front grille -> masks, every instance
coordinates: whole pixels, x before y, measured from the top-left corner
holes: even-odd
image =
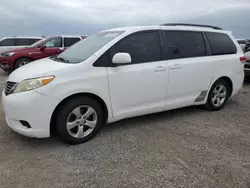
[[[16,86],[17,82],[13,82],[7,81],[5,87],[5,95],[9,95],[10,94],[14,91],[14,87]]]

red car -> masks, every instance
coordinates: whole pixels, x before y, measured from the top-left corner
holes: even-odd
[[[4,71],[9,72],[10,72],[32,61],[51,56],[56,55],[57,55],[63,51],[68,47],[81,40],[87,37],[85,36],[56,36],[51,38],[43,39],[41,40],[28,47],[19,49],[15,49],[8,51],[6,51],[0,54],[0,66]]]

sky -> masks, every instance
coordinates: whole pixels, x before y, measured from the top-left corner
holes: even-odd
[[[236,38],[250,38],[250,0],[104,0],[24,0],[20,1],[14,0],[1,0],[0,9],[0,37],[9,36],[49,36],[65,34],[72,35],[90,35],[96,32],[114,27],[140,25],[156,25],[164,23],[175,22],[195,23],[215,25],[231,31]]]

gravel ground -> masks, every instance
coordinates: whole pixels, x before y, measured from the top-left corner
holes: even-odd
[[[137,187],[148,188],[165,187],[169,188],[176,187],[199,187],[204,188],[208,187],[215,188],[221,187],[250,188],[250,107],[250,83],[246,83],[242,91],[228,102],[224,109],[218,112],[209,112],[198,107],[192,107],[125,120],[108,125],[92,140],[86,143],[75,146],[66,145],[56,138],[44,139],[33,139],[20,136],[8,128],[4,120],[2,108],[0,110],[0,121],[1,125],[0,134],[0,187],[7,188],[47,188],[70,187],[79,188],[86,187],[90,188],[94,187],[107,188]]]

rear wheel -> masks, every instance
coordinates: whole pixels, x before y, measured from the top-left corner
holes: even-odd
[[[103,112],[101,107],[96,101],[91,98],[87,97],[77,97],[67,101],[66,103],[59,108],[56,119],[56,125],[57,131],[61,139],[66,142],[70,144],[79,144],[87,141],[96,135],[99,130],[103,124]]]
[[[27,64],[31,62],[32,60],[28,58],[21,58],[17,60],[15,64],[15,69],[16,69]]]
[[[207,109],[214,111],[222,109],[227,101],[229,97],[230,87],[228,83],[224,80],[222,79],[220,79],[216,81],[211,88],[209,93],[206,105]]]

